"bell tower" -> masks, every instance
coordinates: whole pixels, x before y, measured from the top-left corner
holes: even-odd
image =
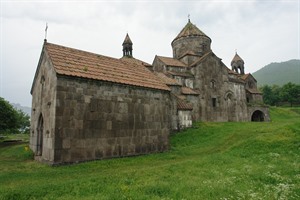
[[[242,58],[237,54],[237,51],[234,57],[231,62],[231,64],[232,70],[240,74],[245,74],[244,71],[244,62]]]
[[[128,34],[129,33],[127,33],[124,41],[122,45],[123,47],[123,57],[132,57],[132,50],[133,50],[132,48],[133,44]]]

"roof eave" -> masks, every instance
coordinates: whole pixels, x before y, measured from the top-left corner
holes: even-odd
[[[42,47],[42,51],[41,51],[37,67],[35,73],[31,88],[30,93],[32,96],[34,86],[39,72],[43,58],[45,54],[46,49],[45,47],[47,43],[47,42],[45,39]]]

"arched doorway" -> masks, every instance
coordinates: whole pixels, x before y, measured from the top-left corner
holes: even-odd
[[[42,155],[43,147],[43,117],[41,113],[38,121],[37,132],[37,147],[36,154],[37,156],[41,156]]]
[[[264,117],[264,113],[262,111],[258,110],[257,110],[254,112],[253,113],[251,117],[251,121],[260,122],[264,121],[265,120]]]
[[[227,109],[228,121],[236,121],[235,103],[233,96],[233,93],[230,91],[225,94],[225,98],[227,105]]]

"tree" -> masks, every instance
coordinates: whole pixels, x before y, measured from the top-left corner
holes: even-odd
[[[17,110],[7,101],[4,98],[0,97],[0,133],[20,133],[18,132],[25,133],[29,133],[30,121],[30,117],[22,111],[21,110]]]
[[[300,86],[290,82],[286,84],[285,84],[280,91],[280,95],[281,101],[285,101],[290,103],[291,106],[293,106],[293,103],[299,102]]]
[[[292,106],[296,103],[299,104],[300,102],[300,85],[297,85],[289,82],[281,87],[280,87],[276,85],[270,86],[266,85],[260,88],[263,94],[263,97],[264,103],[274,106],[274,105],[278,105],[281,103],[287,102],[291,104],[289,105]]]
[[[280,101],[280,94],[279,96],[281,88],[282,87],[280,87],[277,85],[273,85],[272,88],[272,105],[275,106],[273,105],[278,105]]]
[[[278,86],[269,87],[271,86],[268,85],[263,86],[260,90],[263,92],[263,99],[264,103],[269,104],[267,105],[271,105],[273,106],[277,104],[279,100],[279,95],[278,97],[277,90]],[[274,92],[275,90],[276,88],[276,93]]]
[[[17,110],[18,124],[19,131],[21,131],[23,133],[29,133],[30,121],[30,117],[25,113],[21,110]]]
[[[18,127],[18,116],[17,112],[10,103],[1,97],[0,98],[0,133],[10,132],[17,131]]]

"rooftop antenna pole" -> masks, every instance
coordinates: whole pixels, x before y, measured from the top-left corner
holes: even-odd
[[[45,39],[43,40],[47,40],[47,35],[48,23],[46,23],[45,34]]]

